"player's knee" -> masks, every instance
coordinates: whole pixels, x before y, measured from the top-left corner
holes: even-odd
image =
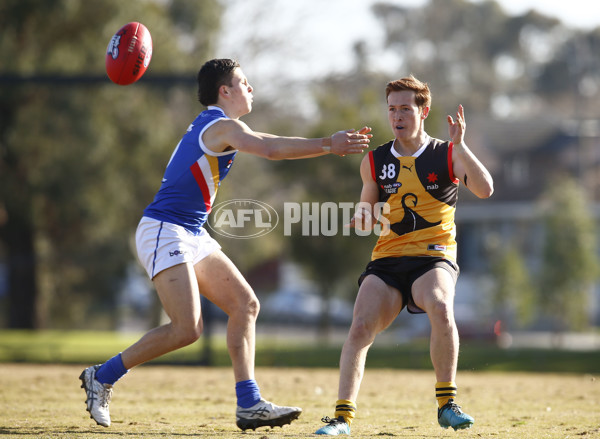
[[[257,297],[253,295],[248,301],[247,306],[247,311],[250,316],[251,317],[255,319],[257,318],[260,311],[260,303]]]
[[[256,320],[258,316],[260,309],[260,304],[258,298],[252,293],[243,296],[239,298],[235,303],[231,303],[229,308],[227,312],[230,317]]]
[[[260,303],[252,288],[248,286],[244,294],[240,296],[238,311],[246,316],[246,318],[250,318],[256,320],[258,316],[260,309]]]
[[[373,340],[376,335],[376,332],[371,324],[364,320],[359,318],[355,318],[352,323],[349,334],[350,338],[356,341],[365,342],[369,342]]]
[[[191,324],[181,327],[176,331],[175,340],[176,344],[181,347],[187,346],[197,341],[202,334],[203,330],[202,322],[196,324]]]
[[[453,307],[452,303],[447,302],[443,301],[437,301],[431,305],[428,311],[430,318],[440,323],[447,325],[452,325],[454,321]]]

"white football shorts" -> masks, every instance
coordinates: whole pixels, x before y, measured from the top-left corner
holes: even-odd
[[[221,247],[208,233],[203,227],[200,234],[195,235],[181,226],[143,216],[136,230],[136,247],[139,260],[152,280],[159,272],[176,265],[189,262],[195,264],[213,252]]]

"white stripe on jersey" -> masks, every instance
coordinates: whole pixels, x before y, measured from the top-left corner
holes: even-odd
[[[214,177],[212,173],[212,170],[208,161],[205,155],[202,155],[197,161],[202,172],[202,175],[206,183],[210,196],[210,204],[212,207],[216,194],[216,188],[214,182]]]

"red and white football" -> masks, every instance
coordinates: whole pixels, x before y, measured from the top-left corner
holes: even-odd
[[[138,22],[132,22],[127,24],[117,31],[110,41],[106,53],[106,70],[109,77],[114,83],[121,85],[128,85],[133,83],[140,79],[145,72],[150,62],[152,55],[152,41],[151,36],[147,28],[142,24]]]

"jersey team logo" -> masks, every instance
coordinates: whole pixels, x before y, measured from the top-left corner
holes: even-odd
[[[401,221],[391,225],[391,230],[399,236],[419,230],[439,225],[441,221],[433,223],[420,216],[415,210],[418,204],[418,196],[412,193],[408,193],[403,195],[401,202],[404,211],[404,215]]]

